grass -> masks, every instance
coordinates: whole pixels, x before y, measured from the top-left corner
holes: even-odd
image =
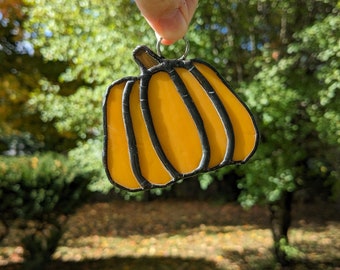
[[[228,204],[220,205],[207,202],[187,201],[156,201],[144,203],[114,201],[106,203],[95,203],[86,205],[69,219],[66,232],[50,264],[47,269],[77,269],[81,270],[90,269],[154,270],[229,269],[281,269],[274,261],[272,250],[272,240],[268,214],[265,208],[255,207],[247,211],[236,204]],[[311,205],[294,205],[293,222],[289,235],[294,263],[289,269],[340,269],[340,226],[338,210],[335,205],[315,204]],[[0,270],[15,270],[20,268],[22,260],[22,251],[18,237],[20,231],[13,229],[10,235],[5,239],[0,247]]]

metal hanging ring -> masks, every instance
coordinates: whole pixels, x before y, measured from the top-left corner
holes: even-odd
[[[190,44],[188,40],[187,39],[183,37],[183,39],[186,43],[186,45],[184,53],[180,58],[177,59],[179,60],[184,60],[187,56],[189,52],[190,48]],[[157,54],[161,57],[163,57],[160,47],[161,46],[161,42],[163,39],[161,36],[157,41],[156,47],[157,51]]]

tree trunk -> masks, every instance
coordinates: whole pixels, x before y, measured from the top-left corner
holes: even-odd
[[[277,261],[283,266],[289,265],[290,261],[287,255],[286,251],[284,247],[287,247],[288,243],[288,231],[291,224],[291,209],[292,205],[293,193],[291,192],[283,192],[280,200],[276,202],[269,205],[271,222],[271,226],[274,242],[274,250]]]
[[[0,219],[1,224],[2,222],[3,232],[0,232],[0,244],[4,238],[9,234],[10,226],[8,222],[4,219]]]

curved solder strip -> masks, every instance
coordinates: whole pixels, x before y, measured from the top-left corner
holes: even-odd
[[[150,78],[142,75],[140,90],[141,105],[144,118],[146,124],[148,128],[149,134],[153,143],[154,147],[165,166],[174,177],[176,179],[180,179],[194,174],[204,169],[206,166],[209,159],[210,152],[208,139],[205,131],[203,122],[199,113],[188,92],[187,91],[185,86],[180,78],[173,68],[170,70],[163,69],[163,66],[156,71],[153,69],[153,73],[165,71],[170,75],[171,80],[174,84],[182,100],[189,112],[193,121],[194,121],[201,142],[202,150],[202,156],[198,166],[193,170],[189,172],[181,172],[177,169],[174,168],[174,167],[167,157],[165,153],[154,126],[154,120],[150,108],[148,100],[149,96],[149,82]],[[183,132],[187,132],[184,129]]]
[[[208,169],[216,169],[226,165],[232,163],[232,159],[235,145],[235,141],[233,129],[229,116],[220,99],[211,85],[201,72],[195,67],[192,61],[190,61],[190,66],[188,69],[195,77],[200,83],[210,98],[216,109],[218,113],[223,124],[224,128],[228,141],[227,147],[224,158],[220,163],[214,167]]]

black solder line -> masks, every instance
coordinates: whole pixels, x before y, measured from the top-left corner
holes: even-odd
[[[148,97],[149,91],[149,82],[153,74],[154,73],[142,76],[140,82],[140,105],[142,109],[142,112],[147,129],[153,146],[159,158],[174,180],[180,179],[182,177],[180,173],[176,170],[166,156],[156,133],[149,105]]]
[[[183,81],[179,75],[173,67],[172,67],[169,73],[170,76],[175,85],[177,90],[180,95],[190,114],[196,126],[199,136],[202,148],[202,155],[200,163],[196,169],[192,173],[198,172],[206,169],[209,163],[210,157],[210,147],[208,137],[205,130],[204,124],[202,118],[187,89]]]
[[[127,136],[128,144],[128,148],[131,166],[134,174],[137,180],[143,189],[148,189],[152,188],[152,184],[144,178],[141,172],[137,145],[136,140],[135,133],[131,116],[130,106],[131,106],[130,102],[130,98],[133,86],[136,81],[129,81],[125,86],[123,93],[122,104],[123,116],[125,128]],[[138,106],[138,104],[134,104],[132,105]]]
[[[233,128],[229,115],[222,102],[218,96],[214,89],[209,82],[201,72],[194,66],[192,62],[190,62],[191,67],[189,69],[193,75],[200,83],[210,98],[218,113],[224,126],[228,141],[228,143],[224,159],[218,166],[219,167],[232,163],[233,163],[233,157],[235,145],[235,139],[234,135]],[[213,168],[208,168],[211,169]]]

